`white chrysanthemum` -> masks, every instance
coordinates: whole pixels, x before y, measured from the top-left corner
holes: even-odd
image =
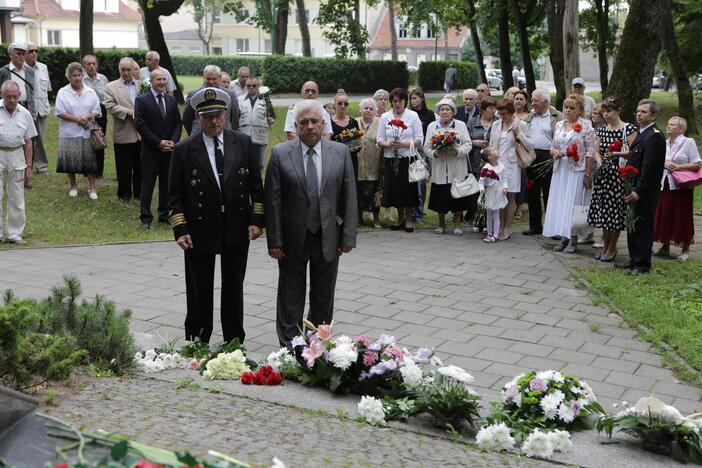
[[[660,416],[662,420],[669,423],[678,424],[682,423],[684,419],[679,411],[674,407],[669,405],[665,405],[660,412]]]
[[[337,345],[329,351],[329,358],[333,365],[338,368],[344,370],[348,369],[353,363],[355,363],[358,357],[358,353],[351,343],[342,343]]]
[[[572,409],[570,403],[564,401],[559,405],[558,410],[558,416],[563,422],[567,423],[571,423],[575,417],[575,413]]]
[[[548,433],[548,435],[552,445],[554,451],[567,452],[573,449],[573,445],[569,431],[560,430],[555,430]]]
[[[589,402],[593,402],[597,401],[596,397],[593,390],[592,389],[587,382],[583,381],[581,381],[581,386],[584,391],[584,393],[589,401]]]
[[[346,335],[340,335],[335,338],[334,337],[333,343],[337,345],[350,345],[354,343],[353,339],[350,337]]]
[[[525,373],[521,373],[513,378],[511,381],[504,384],[503,387],[504,388],[515,386],[516,386],[519,380],[520,379],[526,375]]]
[[[553,454],[553,445],[548,434],[540,431],[541,430],[536,430],[528,435],[522,446],[522,450],[527,457],[531,457],[550,458]]]
[[[692,430],[693,432],[698,433],[699,433],[699,428],[698,426],[695,422],[691,420],[685,419],[682,424],[685,427]]]
[[[385,411],[383,407],[382,401],[370,396],[362,396],[357,408],[359,414],[367,423],[374,425],[385,425]]]
[[[230,380],[239,379],[242,373],[250,371],[249,367],[246,364],[246,359],[241,350],[236,350],[231,353],[221,353],[215,358],[207,362],[205,371],[203,373],[203,378],[211,380],[215,379],[226,380]]]
[[[559,372],[551,370],[548,370],[539,372],[535,375],[535,378],[542,380],[548,383],[553,380],[559,382],[563,382],[564,380],[562,374]]]
[[[476,444],[482,449],[488,451],[500,451],[513,449],[515,442],[514,438],[510,435],[510,430],[505,423],[500,423],[481,428],[476,437]]]
[[[435,355],[433,355],[429,360],[429,365],[435,367],[442,366],[443,364],[443,362]]]
[[[287,363],[292,363],[296,362],[295,358],[291,355],[289,351],[286,347],[282,347],[279,351],[271,353],[266,357],[266,364],[270,366],[274,371],[278,372],[282,366]]]
[[[650,410],[650,414],[655,416],[660,414],[664,407],[666,406],[663,402],[652,396],[639,399],[635,405],[636,414],[644,416],[648,416]]]
[[[147,350],[144,355],[144,359],[151,360],[155,359],[157,356],[157,354],[155,350],[153,349],[149,349],[151,350]]]
[[[630,407],[623,410],[622,410],[615,414],[616,419],[617,418],[624,417],[634,415],[636,415],[636,411],[634,407]]]
[[[521,407],[522,401],[522,393],[520,392],[521,393],[517,393],[513,400],[514,404],[518,407]]]
[[[547,395],[541,400],[540,405],[547,419],[556,419],[558,412],[559,405],[560,405],[564,398],[564,394],[559,390],[555,390],[555,391],[548,395]]]
[[[460,383],[467,384],[473,382],[474,379],[473,376],[461,368],[453,365],[442,367],[436,370],[445,377],[448,377],[455,380]]]
[[[414,363],[411,359],[405,361],[403,367],[400,367],[400,372],[402,376],[405,385],[410,388],[414,388],[420,385],[423,381],[423,374],[421,368]]]
[[[134,360],[140,360],[144,358],[143,354],[142,353],[137,351],[134,356]]]

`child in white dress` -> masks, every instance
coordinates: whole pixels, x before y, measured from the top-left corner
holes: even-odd
[[[506,206],[508,202],[506,195],[508,191],[507,181],[502,179],[502,175],[505,169],[504,165],[499,162],[499,155],[496,149],[492,146],[488,146],[482,150],[482,157],[485,162],[480,174],[479,185],[481,192],[479,203],[484,205],[486,212],[487,235],[482,241],[488,243],[495,243],[500,232],[500,210]]]

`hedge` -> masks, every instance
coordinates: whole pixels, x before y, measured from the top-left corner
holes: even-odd
[[[249,68],[251,75],[260,76],[263,65],[263,58],[228,56],[172,56],[172,60],[175,68],[178,74],[187,75],[201,75],[204,67],[210,64],[218,65],[222,70],[228,73],[235,79],[239,68],[245,66]]]
[[[407,87],[409,77],[406,62],[358,60],[327,58],[308,58],[277,56],[270,56],[263,59],[263,81],[275,92],[299,92],[304,82],[311,80],[317,82],[322,93],[332,93],[341,87],[347,92],[355,92],[368,93],[381,88],[388,90],[398,87]]]
[[[418,82],[420,87],[425,90],[442,90],[444,85],[444,78],[446,70],[452,62],[457,70],[457,82],[456,89],[474,88],[477,84],[477,69],[475,64],[471,62],[441,61],[425,61],[420,63],[418,70]]]

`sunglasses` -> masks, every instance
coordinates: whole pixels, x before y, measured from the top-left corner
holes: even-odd
[[[28,50],[28,53],[36,53],[39,51],[36,49],[32,49]]]
[[[336,104],[342,106],[346,107],[349,106],[349,103],[347,102],[340,102]]]

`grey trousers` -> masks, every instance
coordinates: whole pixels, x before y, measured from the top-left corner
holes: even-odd
[[[37,116],[35,123],[38,135],[33,140],[33,165],[36,170],[40,172],[44,172],[48,170],[48,158],[44,146],[44,142],[47,130],[47,116]]]
[[[290,347],[291,340],[300,333],[304,313],[307,278],[307,265],[309,264],[310,277],[309,306],[308,320],[315,325],[323,323],[330,324],[333,317],[333,308],[335,287],[338,269],[338,255],[333,262],[326,262],[322,253],[322,235],[321,230],[314,234],[307,232],[302,254],[297,258],[284,257],[278,262],[279,268],[279,278],[277,300],[277,333],[281,346]]]

